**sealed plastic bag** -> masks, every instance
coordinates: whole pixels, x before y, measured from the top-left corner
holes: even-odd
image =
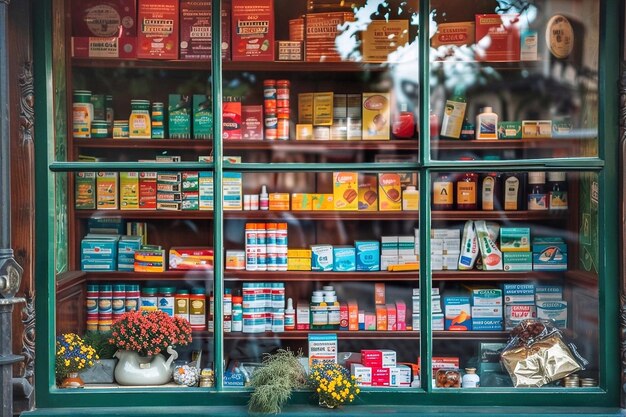
[[[574,345],[567,345],[563,340],[561,332],[548,321],[542,320],[524,320],[511,331],[511,338],[501,355],[501,363],[509,374],[515,387],[539,387],[557,380],[584,369],[588,362],[579,355]]]

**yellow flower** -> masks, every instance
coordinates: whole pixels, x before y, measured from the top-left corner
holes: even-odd
[[[358,387],[355,392],[357,393],[355,394],[359,394],[360,393],[360,389]]]
[[[321,391],[321,389],[319,388],[317,388],[317,392],[320,393]]]
[[[349,398],[351,402],[353,399],[354,401],[354,395],[350,394]]]
[[[70,366],[70,361],[71,360],[65,359],[64,363],[66,367]]]

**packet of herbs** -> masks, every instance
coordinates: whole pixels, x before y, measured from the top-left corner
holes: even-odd
[[[503,367],[507,370],[515,387],[539,387],[557,380],[584,369],[588,362],[579,355],[575,346],[564,342],[562,333],[548,320],[527,319],[521,322],[511,331],[511,337],[507,345],[502,352],[500,360]]]

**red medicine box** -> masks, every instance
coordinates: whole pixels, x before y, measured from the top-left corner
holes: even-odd
[[[180,59],[185,60],[210,60],[212,40],[211,35],[211,10],[212,6],[210,0],[203,0],[199,1],[191,0],[182,0],[180,3]],[[224,1],[221,13],[222,19],[222,36],[221,51],[223,60],[230,60],[230,4]]]
[[[232,61],[274,61],[275,57],[274,32],[275,32],[274,13],[274,0],[232,0]]]
[[[489,61],[493,62],[502,61],[520,61],[520,28],[519,15],[479,14],[475,16],[475,38],[477,46],[476,56],[479,61]]]
[[[179,29],[179,0],[139,0],[138,13],[138,34],[137,57],[151,59],[178,59]]]

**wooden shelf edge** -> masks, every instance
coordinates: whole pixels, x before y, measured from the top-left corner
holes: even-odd
[[[309,334],[317,334],[330,333],[337,334],[338,340],[391,339],[397,339],[416,340],[420,339],[421,332],[417,331],[352,331],[330,330],[296,330],[279,333],[266,332],[262,333],[244,333],[238,332],[224,333],[224,340],[274,339],[287,340],[306,340]],[[433,331],[433,340],[507,340],[509,336],[509,331]],[[197,331],[192,334],[192,338],[209,339],[214,337],[213,332],[203,331]]]
[[[83,284],[87,278],[88,273],[81,271],[67,271],[57,275],[55,283],[56,285],[56,291],[59,292],[72,287]]]
[[[418,211],[300,211],[296,210],[282,211],[269,210],[265,211],[258,210],[252,211],[231,211],[225,210],[223,214],[224,219],[294,220],[324,220],[385,221],[418,221]],[[433,221],[465,221],[469,219],[478,219],[508,221],[549,221],[566,219],[569,213],[566,209],[562,211],[433,211],[431,217]],[[186,210],[178,211],[156,210],[86,210],[78,209],[74,211],[77,218],[121,217],[126,218],[157,219],[213,219],[213,211],[207,210]]]

